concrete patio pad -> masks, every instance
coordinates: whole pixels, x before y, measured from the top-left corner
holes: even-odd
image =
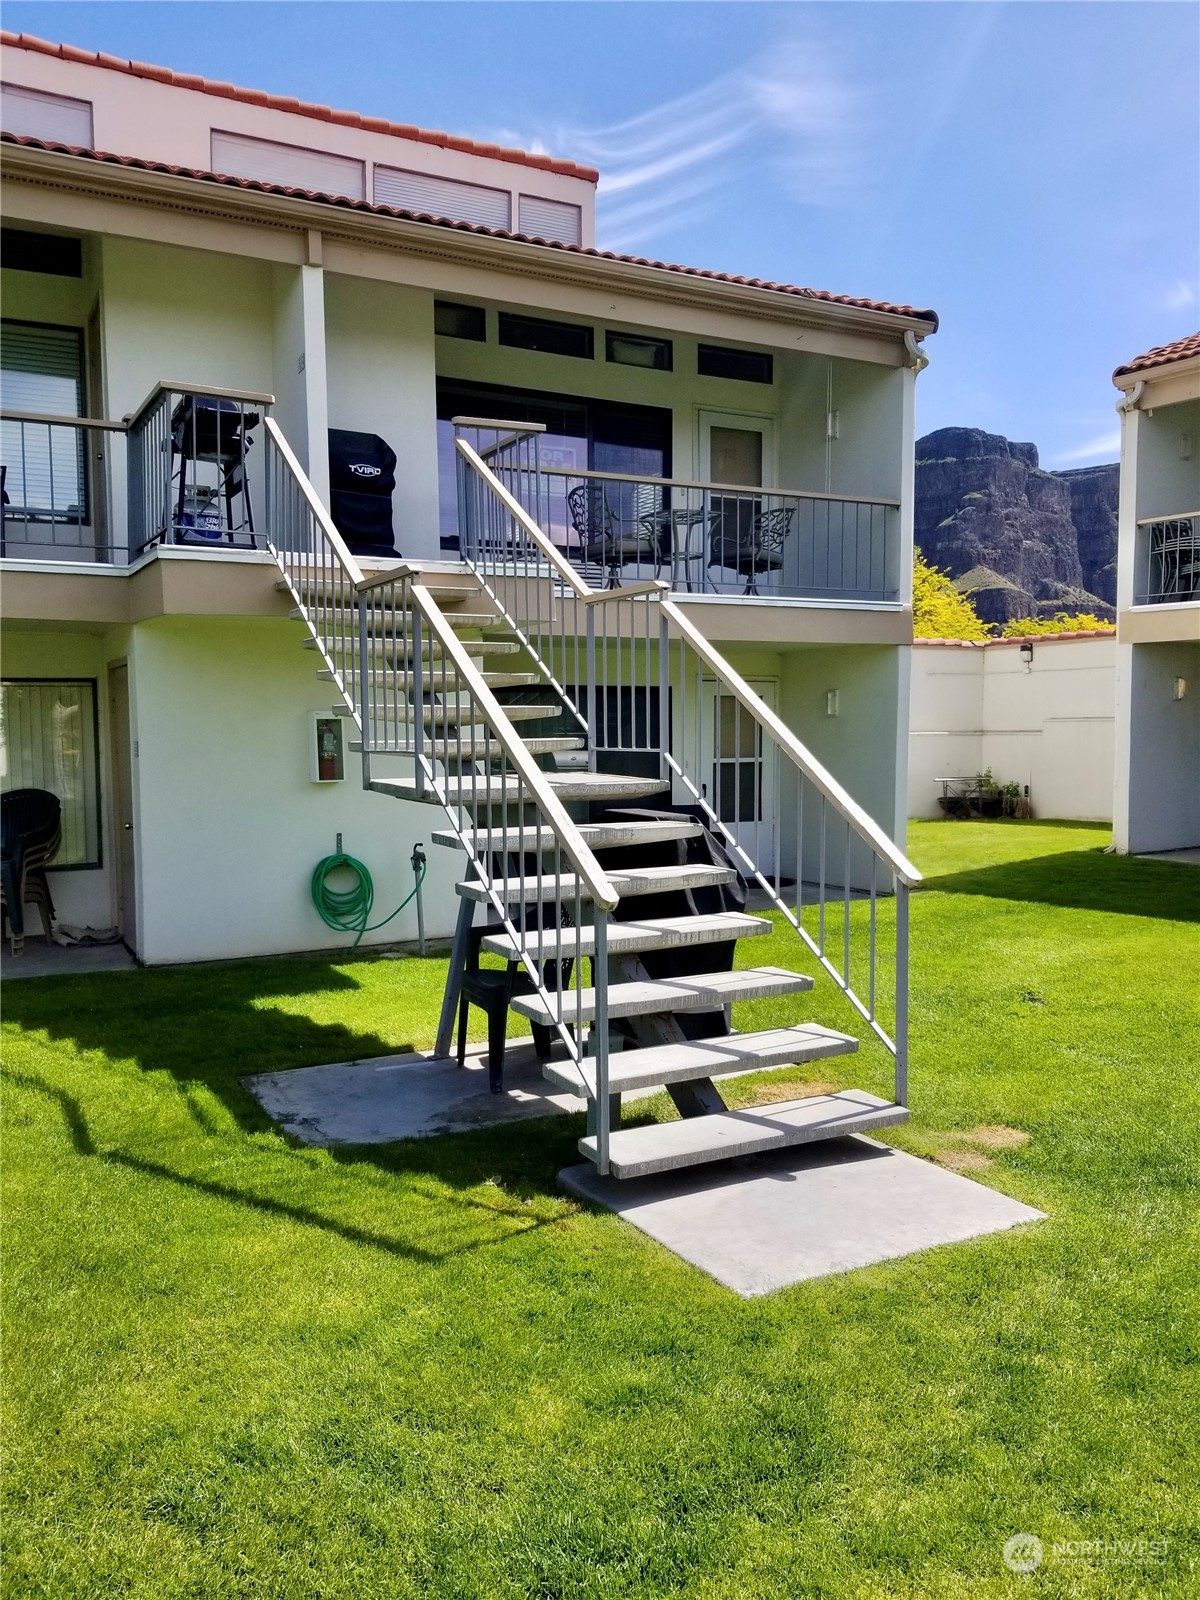
[[[469,1046],[464,1069],[453,1059],[413,1053],[255,1075],[242,1080],[271,1118],[300,1141],[315,1145],[372,1144],[489,1126],[504,1122],[584,1111],[585,1101],[555,1088],[543,1077],[531,1040],[509,1041],[505,1057],[504,1092],[496,1097],[489,1092],[485,1045]]]
[[[137,963],[124,945],[118,942],[90,945],[63,946],[47,940],[41,935],[26,936],[24,951],[20,956],[12,957],[8,940],[4,940],[0,952],[0,981],[7,983],[20,979],[87,974],[104,971],[136,971]]]
[[[600,1176],[589,1162],[561,1171],[559,1185],[572,1195],[610,1209],[742,1297],[754,1298],[808,1279],[843,1272],[1042,1219],[1045,1215],[992,1189],[861,1135],[710,1166],[626,1181]]]

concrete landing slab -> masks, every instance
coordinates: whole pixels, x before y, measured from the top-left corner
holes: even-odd
[[[758,1297],[808,1279],[843,1272],[1042,1219],[1045,1214],[952,1172],[861,1135],[710,1166],[626,1181],[599,1176],[590,1162],[560,1172],[559,1185],[572,1195],[610,1209],[742,1297]]]
[[[0,980],[6,983],[18,979],[78,975],[106,971],[128,971],[137,969],[137,963],[124,945],[118,942],[92,945],[63,946],[39,936],[26,936],[23,954],[15,957],[11,954],[9,940],[5,939],[0,950]]]
[[[413,1053],[255,1075],[242,1080],[273,1120],[299,1140],[316,1146],[373,1144],[474,1129],[517,1120],[585,1111],[584,1100],[551,1085],[543,1076],[531,1040],[510,1041],[505,1056],[504,1091],[498,1096],[489,1091],[485,1046],[469,1046],[465,1067],[459,1068],[456,1059]]]

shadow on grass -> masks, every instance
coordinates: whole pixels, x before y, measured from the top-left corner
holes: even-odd
[[[287,1177],[289,1199],[263,1191],[274,1174],[264,1171],[264,1188],[254,1188],[171,1166],[102,1142],[92,1129],[80,1098],[37,1076],[6,1068],[0,1076],[6,1083],[49,1101],[58,1109],[74,1154],[195,1195],[226,1202],[242,1211],[319,1230],[352,1245],[370,1248],[400,1259],[428,1265],[524,1236],[561,1220],[561,1209],[549,1214],[529,1209],[530,1202],[556,1194],[556,1172],[573,1149],[583,1118],[557,1119],[553,1125],[529,1123],[410,1141],[392,1146],[343,1147],[327,1152],[337,1164],[350,1169],[364,1164],[405,1180],[405,1205],[387,1204],[383,1211],[394,1228],[369,1226],[337,1216],[338,1191],[328,1192],[329,1207],[296,1202],[294,1177]],[[472,1192],[487,1184],[491,1191],[484,1197]],[[300,1159],[310,1152],[295,1150]]]
[[[928,877],[923,887],[926,891],[980,896],[1176,921],[1200,921],[1200,872],[1195,867],[1112,855],[1100,850],[1071,851]]]

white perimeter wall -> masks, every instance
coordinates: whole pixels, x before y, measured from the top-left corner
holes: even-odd
[[[1062,640],[1035,639],[1032,666],[1024,664],[1017,641],[974,646],[916,641],[912,653],[911,720],[908,803],[910,817],[940,816],[938,778],[973,774],[990,768],[997,782],[1028,784],[1034,816],[1109,822],[1113,814],[1114,718],[1116,640],[1110,634]]]
[[[340,831],[345,849],[369,867],[377,891],[374,921],[390,912],[414,887],[409,859],[415,840],[424,842],[429,863],[425,892],[427,934],[451,934],[458,905],[452,886],[463,865],[459,853],[430,845],[430,830],[447,825],[439,809],[402,802],[362,790],[358,757],[348,756],[345,782],[318,786],[310,780],[309,712],[329,714],[335,694],[315,674],[317,656],[301,648],[303,629],[287,619],[159,618],[135,628],[137,838],[140,904],[140,956],[149,963],[219,959],[327,948],[348,950],[351,940],[328,930],[311,905],[309,883],[315,863],[333,851]],[[363,945],[416,939],[415,903]]]

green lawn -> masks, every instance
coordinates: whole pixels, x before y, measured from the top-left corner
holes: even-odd
[[[268,962],[15,983],[4,992],[5,1596],[65,1597],[537,1597],[837,1597],[1200,1594],[1199,870],[1104,855],[1105,833],[1072,824],[916,824],[909,847],[929,879],[913,902],[913,1123],[892,1138],[1049,1212],[1048,1222],[743,1303],[611,1215],[580,1210],[555,1193],[555,1171],[574,1157],[578,1118],[336,1154],[299,1148],[275,1133],[238,1084],[241,1074],[430,1044],[445,961]],[[1052,1540],[1167,1540],[1161,1562],[1054,1558]],[[1042,1538],[1048,1559],[1034,1578],[1011,1575],[1000,1559],[1005,1538],[1022,1530]],[[885,1084],[881,1051],[820,1066],[828,1081]],[[796,942],[781,929],[746,959],[797,964]],[[845,1015],[827,985],[810,1009],[836,1025]]]

